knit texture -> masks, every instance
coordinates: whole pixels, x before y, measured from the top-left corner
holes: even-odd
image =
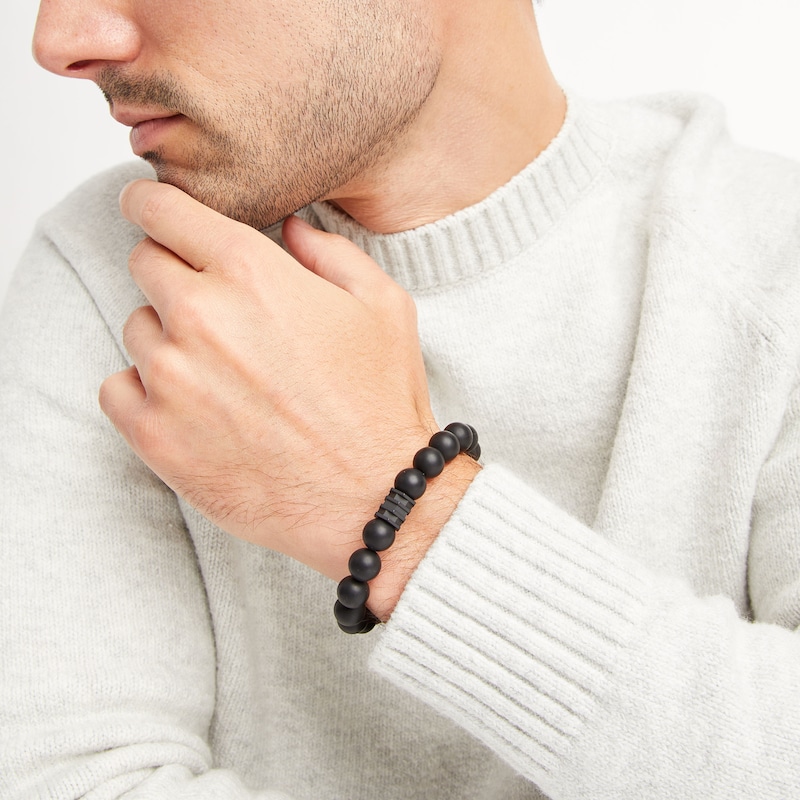
[[[127,274],[127,255],[142,235],[119,216],[116,198],[127,180],[151,173],[142,164],[119,168],[89,182],[42,219],[9,292],[0,324],[0,471],[4,488],[0,569],[0,794],[3,798],[260,799],[377,798],[500,799],[792,797],[800,784],[800,511],[800,269],[800,168],[779,158],[740,149],[727,140],[721,109],[705,97],[669,95],[603,106],[571,98],[564,129],[534,163],[483,202],[415,231],[375,236],[324,202],[300,212],[313,224],[345,234],[369,253],[415,297],[434,411],[440,423],[463,419],[479,429],[485,466],[411,579],[388,625],[367,636],[342,636],[332,619],[333,583],[295,562],[224,534],[177,498],[134,457],[97,407],[97,390],[105,376],[128,365],[120,333],[127,317],[144,299]]]

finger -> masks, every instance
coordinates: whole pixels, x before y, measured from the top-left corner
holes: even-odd
[[[233,220],[209,208],[174,186],[149,180],[137,180],[127,185],[120,194],[120,208],[126,219],[140,226],[148,236],[174,253],[195,270],[201,272],[210,269],[224,269],[241,251],[241,240],[257,242],[260,247],[273,248],[278,253],[283,252],[268,239],[248,226]]]
[[[197,279],[197,274],[181,259],[166,248],[151,239],[147,238],[140,242],[131,253],[129,260],[129,270],[134,280],[158,315],[162,320],[166,319],[173,303],[176,298],[186,297],[193,289],[191,282]]]
[[[363,302],[370,304],[383,296],[388,291],[403,291],[379,266],[375,261],[351,242],[343,237],[316,229],[297,216],[289,216],[284,223],[282,233],[284,242],[294,257],[305,267],[321,277],[348,292]]]
[[[146,400],[146,393],[140,379],[136,367],[132,367],[109,376],[101,385],[99,395],[99,402],[102,410],[127,441],[132,444],[131,430],[132,426],[132,421],[143,407]]]
[[[153,349],[162,342],[163,334],[163,329],[158,315],[152,306],[144,306],[137,309],[130,315],[123,328],[123,343],[133,362],[141,376],[143,367]]]

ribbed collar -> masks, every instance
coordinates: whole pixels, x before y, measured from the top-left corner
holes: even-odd
[[[345,236],[374,258],[391,276],[410,292],[425,292],[473,278],[528,249],[554,225],[592,182],[607,159],[612,146],[612,130],[600,107],[568,96],[568,110],[562,129],[545,150],[521,172],[481,202],[434,222],[411,230],[393,234],[375,234],[327,202],[314,203],[300,214],[316,226]]]

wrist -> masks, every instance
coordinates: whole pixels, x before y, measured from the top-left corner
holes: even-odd
[[[370,597],[367,605],[371,612],[383,622],[388,620],[413,573],[450,518],[475,477],[482,468],[477,462],[462,454],[453,461],[442,474],[428,484],[428,488],[424,496],[417,504],[400,530],[392,547],[381,554],[382,566],[380,573],[370,583]]]
[[[349,574],[338,583],[334,614],[341,629],[348,634],[367,633],[378,623],[388,619],[409,579],[431,544],[444,526],[478,470],[476,463],[481,451],[477,433],[471,426],[452,422],[445,430],[435,433],[426,446],[417,451],[413,458],[413,467],[402,470],[397,474],[392,487],[372,519],[367,521],[362,532],[362,545],[348,559]],[[419,500],[427,493],[427,502],[408,527],[403,526]],[[428,482],[437,478],[438,489],[428,493]],[[401,544],[394,548],[400,528],[404,527]],[[472,462],[472,467],[457,457],[464,453]],[[440,478],[447,465],[451,465],[444,479]]]

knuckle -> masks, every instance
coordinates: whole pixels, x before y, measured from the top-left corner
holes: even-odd
[[[132,423],[129,433],[131,444],[136,452],[152,467],[158,467],[164,459],[164,433],[159,424],[155,414],[146,410],[138,415]]]
[[[399,287],[397,287],[398,294],[397,299],[397,303],[398,309],[404,318],[416,322],[417,314],[417,309],[415,301],[410,295]]]
[[[130,346],[135,340],[138,332],[149,315],[149,307],[144,306],[135,309],[129,316],[124,325],[122,333],[123,339],[123,343],[126,349],[130,352]]]
[[[132,314],[124,325],[122,333],[122,342],[126,352],[130,355],[133,347],[135,346],[135,341],[136,337],[134,332],[135,326],[131,321]]]
[[[215,250],[216,257],[219,262],[218,266],[221,268],[238,272],[244,266],[250,262],[246,255],[245,243],[240,232],[234,230],[226,229],[220,236],[217,241]]]
[[[128,267],[131,274],[134,278],[141,273],[154,254],[157,247],[156,243],[150,238],[143,238],[132,250],[128,259]]]
[[[392,280],[388,279],[381,286],[379,305],[383,308],[391,309],[391,313],[401,324],[416,326],[417,318],[417,310],[415,301],[408,292]]]
[[[176,336],[180,337],[185,333],[193,334],[204,329],[206,325],[208,317],[201,298],[198,292],[187,290],[177,297],[173,299],[169,307],[167,323],[170,332]]]
[[[146,230],[154,224],[158,219],[164,215],[169,215],[171,210],[174,210],[177,199],[175,192],[171,190],[168,186],[161,184],[157,190],[148,191],[141,203],[139,210],[139,215],[141,222],[141,226]]]
[[[220,234],[215,247],[215,263],[212,265],[239,281],[253,281],[259,274],[263,274],[263,268],[262,261],[259,257],[264,246],[265,237],[253,229],[237,225],[226,226]]]
[[[159,395],[166,391],[173,390],[182,384],[182,372],[177,350],[165,343],[151,350],[148,356],[146,368],[147,376],[146,385],[149,391],[153,391]]]
[[[125,400],[126,396],[126,386],[132,372],[136,372],[134,366],[127,369],[110,375],[101,383],[98,393],[98,401],[102,411],[120,431],[124,431],[129,407]]]
[[[101,383],[98,394],[98,401],[101,409],[113,422],[115,417],[115,406],[114,402],[115,392],[115,376],[108,377]]]

